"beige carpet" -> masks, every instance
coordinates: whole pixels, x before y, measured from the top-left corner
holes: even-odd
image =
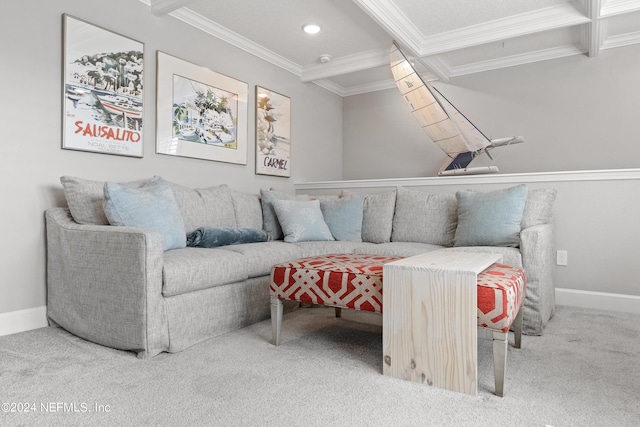
[[[381,316],[344,310],[342,319],[336,319],[331,308],[305,308],[284,316],[282,346],[271,346],[269,320],[207,341],[177,354],[162,354],[150,360],[138,360],[133,354],[105,348],[82,340],[59,329],[45,328],[0,338],[0,425],[209,425],[232,426],[549,426],[640,426],[640,315],[559,307],[542,337],[524,336],[522,349],[509,348],[505,398],[493,396],[493,377],[490,341],[479,342],[479,396],[472,397],[390,378],[381,375]]]

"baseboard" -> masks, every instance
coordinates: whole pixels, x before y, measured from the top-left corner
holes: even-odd
[[[0,336],[21,332],[48,326],[46,314],[46,306],[37,307],[0,314]]]
[[[576,307],[633,313],[640,314],[640,296],[578,290],[560,288],[556,288],[555,293],[556,305],[571,306]]]

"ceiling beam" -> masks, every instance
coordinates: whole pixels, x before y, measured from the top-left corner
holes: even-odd
[[[601,20],[600,16],[603,0],[588,0],[586,4],[587,10],[587,15],[591,22],[587,26],[586,36],[587,40],[586,45],[589,57],[593,58],[598,56],[601,48],[604,37],[606,22]]]
[[[335,58],[329,62],[310,65],[302,67],[301,76],[301,82],[307,82],[334,77],[345,74],[365,70],[382,66],[389,65],[390,56],[390,49],[383,48],[337,58]]]
[[[420,48],[417,52],[421,56],[432,55],[512,38],[544,31],[589,23],[589,18],[572,4],[566,3],[484,23],[463,28],[431,36],[425,37]]]
[[[151,13],[155,16],[161,16],[166,15],[194,1],[195,0],[150,0]]]

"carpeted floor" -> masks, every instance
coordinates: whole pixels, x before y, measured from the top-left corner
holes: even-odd
[[[522,349],[509,348],[505,398],[493,396],[493,374],[490,341],[479,341],[479,395],[473,397],[382,376],[381,316],[344,310],[342,319],[336,319],[331,308],[304,308],[284,316],[282,346],[270,345],[271,331],[269,320],[199,344],[177,354],[162,354],[150,360],[139,360],[131,353],[117,351],[86,342],[54,327],[0,337],[0,425],[168,425],[275,426],[632,426],[640,426],[640,315],[589,310],[559,306],[542,337],[524,336]]]

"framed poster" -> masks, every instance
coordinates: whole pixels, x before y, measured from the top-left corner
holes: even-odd
[[[63,126],[62,149],[68,149],[137,157],[143,157],[143,71],[144,45],[139,42],[88,23],[64,13],[63,18]]]
[[[291,107],[290,98],[256,85],[256,174],[290,177],[291,163],[290,159]]]
[[[247,110],[248,84],[158,51],[157,56],[157,128],[156,153],[195,158],[247,165],[247,133],[248,127]]]

